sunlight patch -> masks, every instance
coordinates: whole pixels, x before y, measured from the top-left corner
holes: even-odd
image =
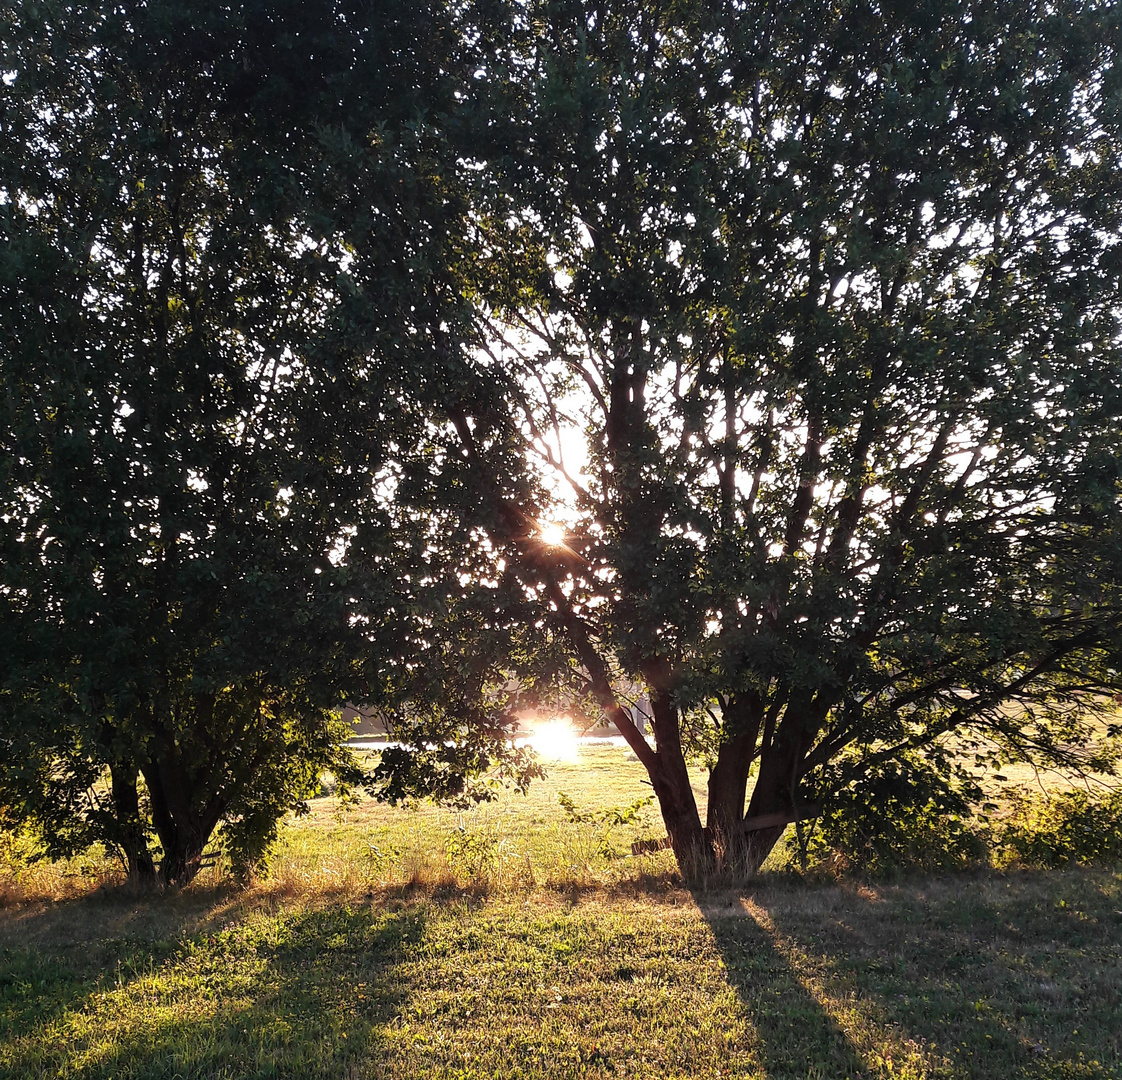
[[[579,736],[569,717],[554,717],[535,726],[527,741],[538,756],[546,761],[575,762],[579,760]]]

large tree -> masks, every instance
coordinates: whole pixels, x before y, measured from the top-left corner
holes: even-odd
[[[103,841],[121,853],[135,879],[182,883],[192,878],[219,823],[235,861],[252,866],[287,809],[300,806],[327,767],[350,784],[360,780],[337,715],[344,700],[446,699],[434,714],[455,734],[465,712],[443,692],[455,675],[461,695],[485,680],[492,648],[462,581],[487,578],[487,560],[447,514],[470,495],[442,462],[441,424],[423,402],[457,382],[439,342],[456,341],[462,300],[448,282],[465,216],[442,131],[456,55],[441,4],[372,10],[363,5],[276,2],[229,10],[205,4],[35,4],[5,10],[0,159],[0,813],[33,824],[53,854]],[[470,735],[426,762],[426,782],[436,795],[463,795],[464,777],[506,749],[502,717],[473,695]],[[433,628],[443,621],[476,646],[468,662],[434,649]]]
[[[336,754],[328,709],[345,692],[406,702],[394,717],[407,749],[386,757],[375,783],[382,795],[464,796],[463,776],[504,755],[507,700],[583,695],[618,725],[649,772],[678,859],[688,872],[757,867],[789,818],[884,762],[972,739],[996,756],[1089,763],[1094,703],[1116,686],[1119,633],[1119,249],[1118,16],[1110,5],[1076,2],[1042,12],[1007,3],[650,5],[620,1],[369,10],[359,5],[267,5],[238,13],[157,5],[100,9],[43,4],[10,15],[3,140],[4,454],[4,801],[66,847],[97,833],[122,848],[136,874],[150,873],[147,800],[169,881],[189,878],[217,819],[250,848]],[[685,768],[690,752],[710,764],[709,820],[702,824]],[[650,693],[654,744],[643,738],[623,706],[635,690]],[[561,466],[569,432],[588,445],[583,477]],[[541,528],[555,514],[571,523],[564,546]]]
[[[972,749],[984,757],[1108,765],[1095,705],[1118,689],[1122,363],[1119,334],[1122,208],[1118,5],[1075,0],[1045,7],[1014,2],[653,4],[564,0],[517,5],[508,36],[495,40],[474,84],[481,271],[476,300],[513,419],[464,406],[449,410],[484,495],[480,519],[574,662],[572,684],[616,723],[649,773],[678,861],[686,871],[753,870],[804,807],[916,749]],[[489,434],[514,426],[532,458],[570,492],[553,511],[570,524],[565,546],[547,544],[540,507],[521,504]],[[686,771],[691,751],[709,764],[708,821],[702,822]],[[654,744],[640,734],[623,705],[637,687],[650,694]],[[584,474],[561,463],[577,437],[588,445]]]

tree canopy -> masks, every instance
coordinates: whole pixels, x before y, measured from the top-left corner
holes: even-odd
[[[323,769],[352,786],[364,778],[346,749],[338,711],[346,698],[392,706],[408,683],[411,701],[441,686],[439,664],[420,665],[436,622],[455,622],[468,637],[466,572],[483,564],[438,505],[427,461],[441,454],[428,400],[455,377],[432,349],[435,328],[451,333],[464,302],[447,286],[465,207],[442,179],[448,151],[429,119],[446,107],[455,44],[437,6],[393,13],[284,2],[231,13],[205,5],[29,5],[5,15],[5,89],[0,131],[0,304],[4,305],[0,410],[0,654],[0,805],[8,817],[36,822],[53,854],[103,841],[122,853],[133,876],[181,884],[192,877],[219,822],[235,865],[253,866],[272,839],[278,818],[317,789]],[[489,746],[505,747],[502,722],[477,707],[470,737],[428,770],[434,794],[462,794],[465,771],[487,767]],[[447,478],[440,505],[456,507],[455,477]],[[477,667],[489,663],[485,644],[475,641]]]
[[[616,723],[648,770],[680,864],[755,867],[800,810],[921,748],[949,768],[948,745],[994,760],[1108,764],[1112,754],[1094,712],[1118,688],[1121,360],[1119,345],[1122,201],[1117,6],[1079,2],[1050,7],[940,0],[923,4],[522,4],[508,47],[494,50],[481,77],[479,153],[490,278],[479,293],[495,364],[510,377],[509,406],[540,467],[569,484],[567,547],[547,549],[496,478],[489,489],[490,530],[538,590],[544,622],[571,651],[577,682]],[[620,707],[628,686],[649,690],[655,743],[649,746]],[[701,823],[684,764],[691,751],[710,765],[707,823]],[[584,476],[561,465],[576,436],[588,441]],[[478,435],[464,432],[465,449],[488,474]]]
[[[121,847],[136,873],[151,865],[148,824],[159,837],[166,881],[188,879],[219,820],[252,862],[281,814],[330,766],[357,783],[331,715],[342,699],[382,701],[402,743],[367,781],[383,797],[464,797],[469,776],[500,760],[523,783],[530,765],[508,743],[511,704],[578,701],[615,723],[647,770],[683,871],[754,871],[790,819],[918,758],[947,778],[962,755],[1110,768],[1113,750],[1097,712],[1119,687],[1122,196],[1118,6],[1081,0],[1041,9],[1002,0],[930,0],[922,5],[528,1],[396,9],[278,3],[220,14],[204,6],[35,6],[7,17],[12,49],[0,127],[3,335],[3,569],[2,804],[39,821],[62,848],[97,835]],[[691,755],[709,766],[708,820],[702,822],[686,771]],[[653,742],[638,730],[626,705],[649,694]],[[109,802],[90,796],[109,769]],[[543,526],[565,522],[564,544]]]

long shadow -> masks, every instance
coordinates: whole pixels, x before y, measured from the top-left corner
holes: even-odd
[[[696,891],[692,895],[710,929],[730,980],[738,995],[756,1035],[755,1055],[767,1080],[840,1080],[874,1075],[857,1048],[813,992],[766,928],[766,923],[739,897]]]
[[[378,1074],[386,1027],[398,1010],[406,988],[396,969],[424,932],[423,906],[388,912],[365,907],[334,906],[297,914],[243,919],[157,941],[106,941],[94,962],[81,955],[24,953],[9,948],[5,966],[24,999],[0,993],[0,1079],[9,1080],[60,1074],[96,1080],[127,1074],[131,1077],[346,1077]],[[115,952],[118,964],[104,968]]]
[[[1000,904],[983,897],[987,882],[934,883],[929,892],[919,882],[899,889],[829,890],[830,901],[819,909],[761,890],[756,901],[767,911],[774,937],[796,943],[829,971],[838,988],[847,990],[864,1027],[888,1051],[905,1046],[933,1072],[971,1078],[1007,1077],[1040,1080],[1050,1077],[1111,1078],[1122,1075],[1122,988],[1119,984],[1119,935],[1117,930],[1103,935],[1104,925],[1117,918],[1111,897],[1086,890],[1070,907],[1058,904],[1053,877],[1035,894],[1032,880],[990,883],[1011,891]]]
[[[243,906],[243,896],[235,885],[223,884],[154,897],[122,887],[102,888],[88,895],[0,910],[0,1048],[33,1025],[43,1027],[59,1015],[78,1006],[92,994],[120,990],[152,971],[176,952],[186,937],[208,934],[225,922],[231,911]]]
[[[170,901],[137,897],[119,888],[85,896],[3,912],[0,924],[0,1049],[33,1028],[43,1028],[71,1009],[80,1008],[93,994],[123,989],[174,952],[187,927],[198,923],[223,897],[211,890],[196,890],[185,900],[179,896]],[[0,1052],[0,1076],[4,1076],[3,1056]]]

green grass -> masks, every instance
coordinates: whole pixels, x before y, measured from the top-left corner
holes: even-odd
[[[654,801],[641,812],[634,824],[607,829],[571,823],[562,812],[557,797],[564,791],[580,809],[625,807],[652,794],[642,766],[615,747],[601,745],[583,750],[579,763],[551,765],[546,779],[532,784],[526,796],[507,791],[496,800],[462,812],[422,804],[408,811],[365,800],[342,810],[333,799],[316,799],[308,817],[291,821],[284,827],[270,872],[275,883],[298,889],[313,881],[326,888],[436,883],[496,889],[603,885],[673,874],[674,862],[670,852],[629,859],[632,840],[665,835]],[[704,806],[704,787],[700,773],[694,780],[700,804]]]
[[[512,795],[464,816],[434,809],[396,810],[367,802],[341,811],[329,800],[317,800],[309,818],[287,824],[271,877],[241,891],[210,875],[178,895],[147,902],[110,888],[92,891],[89,865],[53,893],[45,876],[0,912],[0,1079],[13,1078],[332,1078],[602,1077],[887,1078],[1122,1077],[1122,873],[1105,868],[906,879],[890,885],[810,882],[768,873],[746,892],[689,892],[676,883],[667,856],[633,859],[621,856],[635,836],[658,834],[656,818],[603,835],[563,819],[556,794],[565,790],[579,806],[626,805],[645,793],[637,766],[608,749],[593,751],[580,767],[560,767],[527,797]],[[464,838],[483,837],[465,856]]]

